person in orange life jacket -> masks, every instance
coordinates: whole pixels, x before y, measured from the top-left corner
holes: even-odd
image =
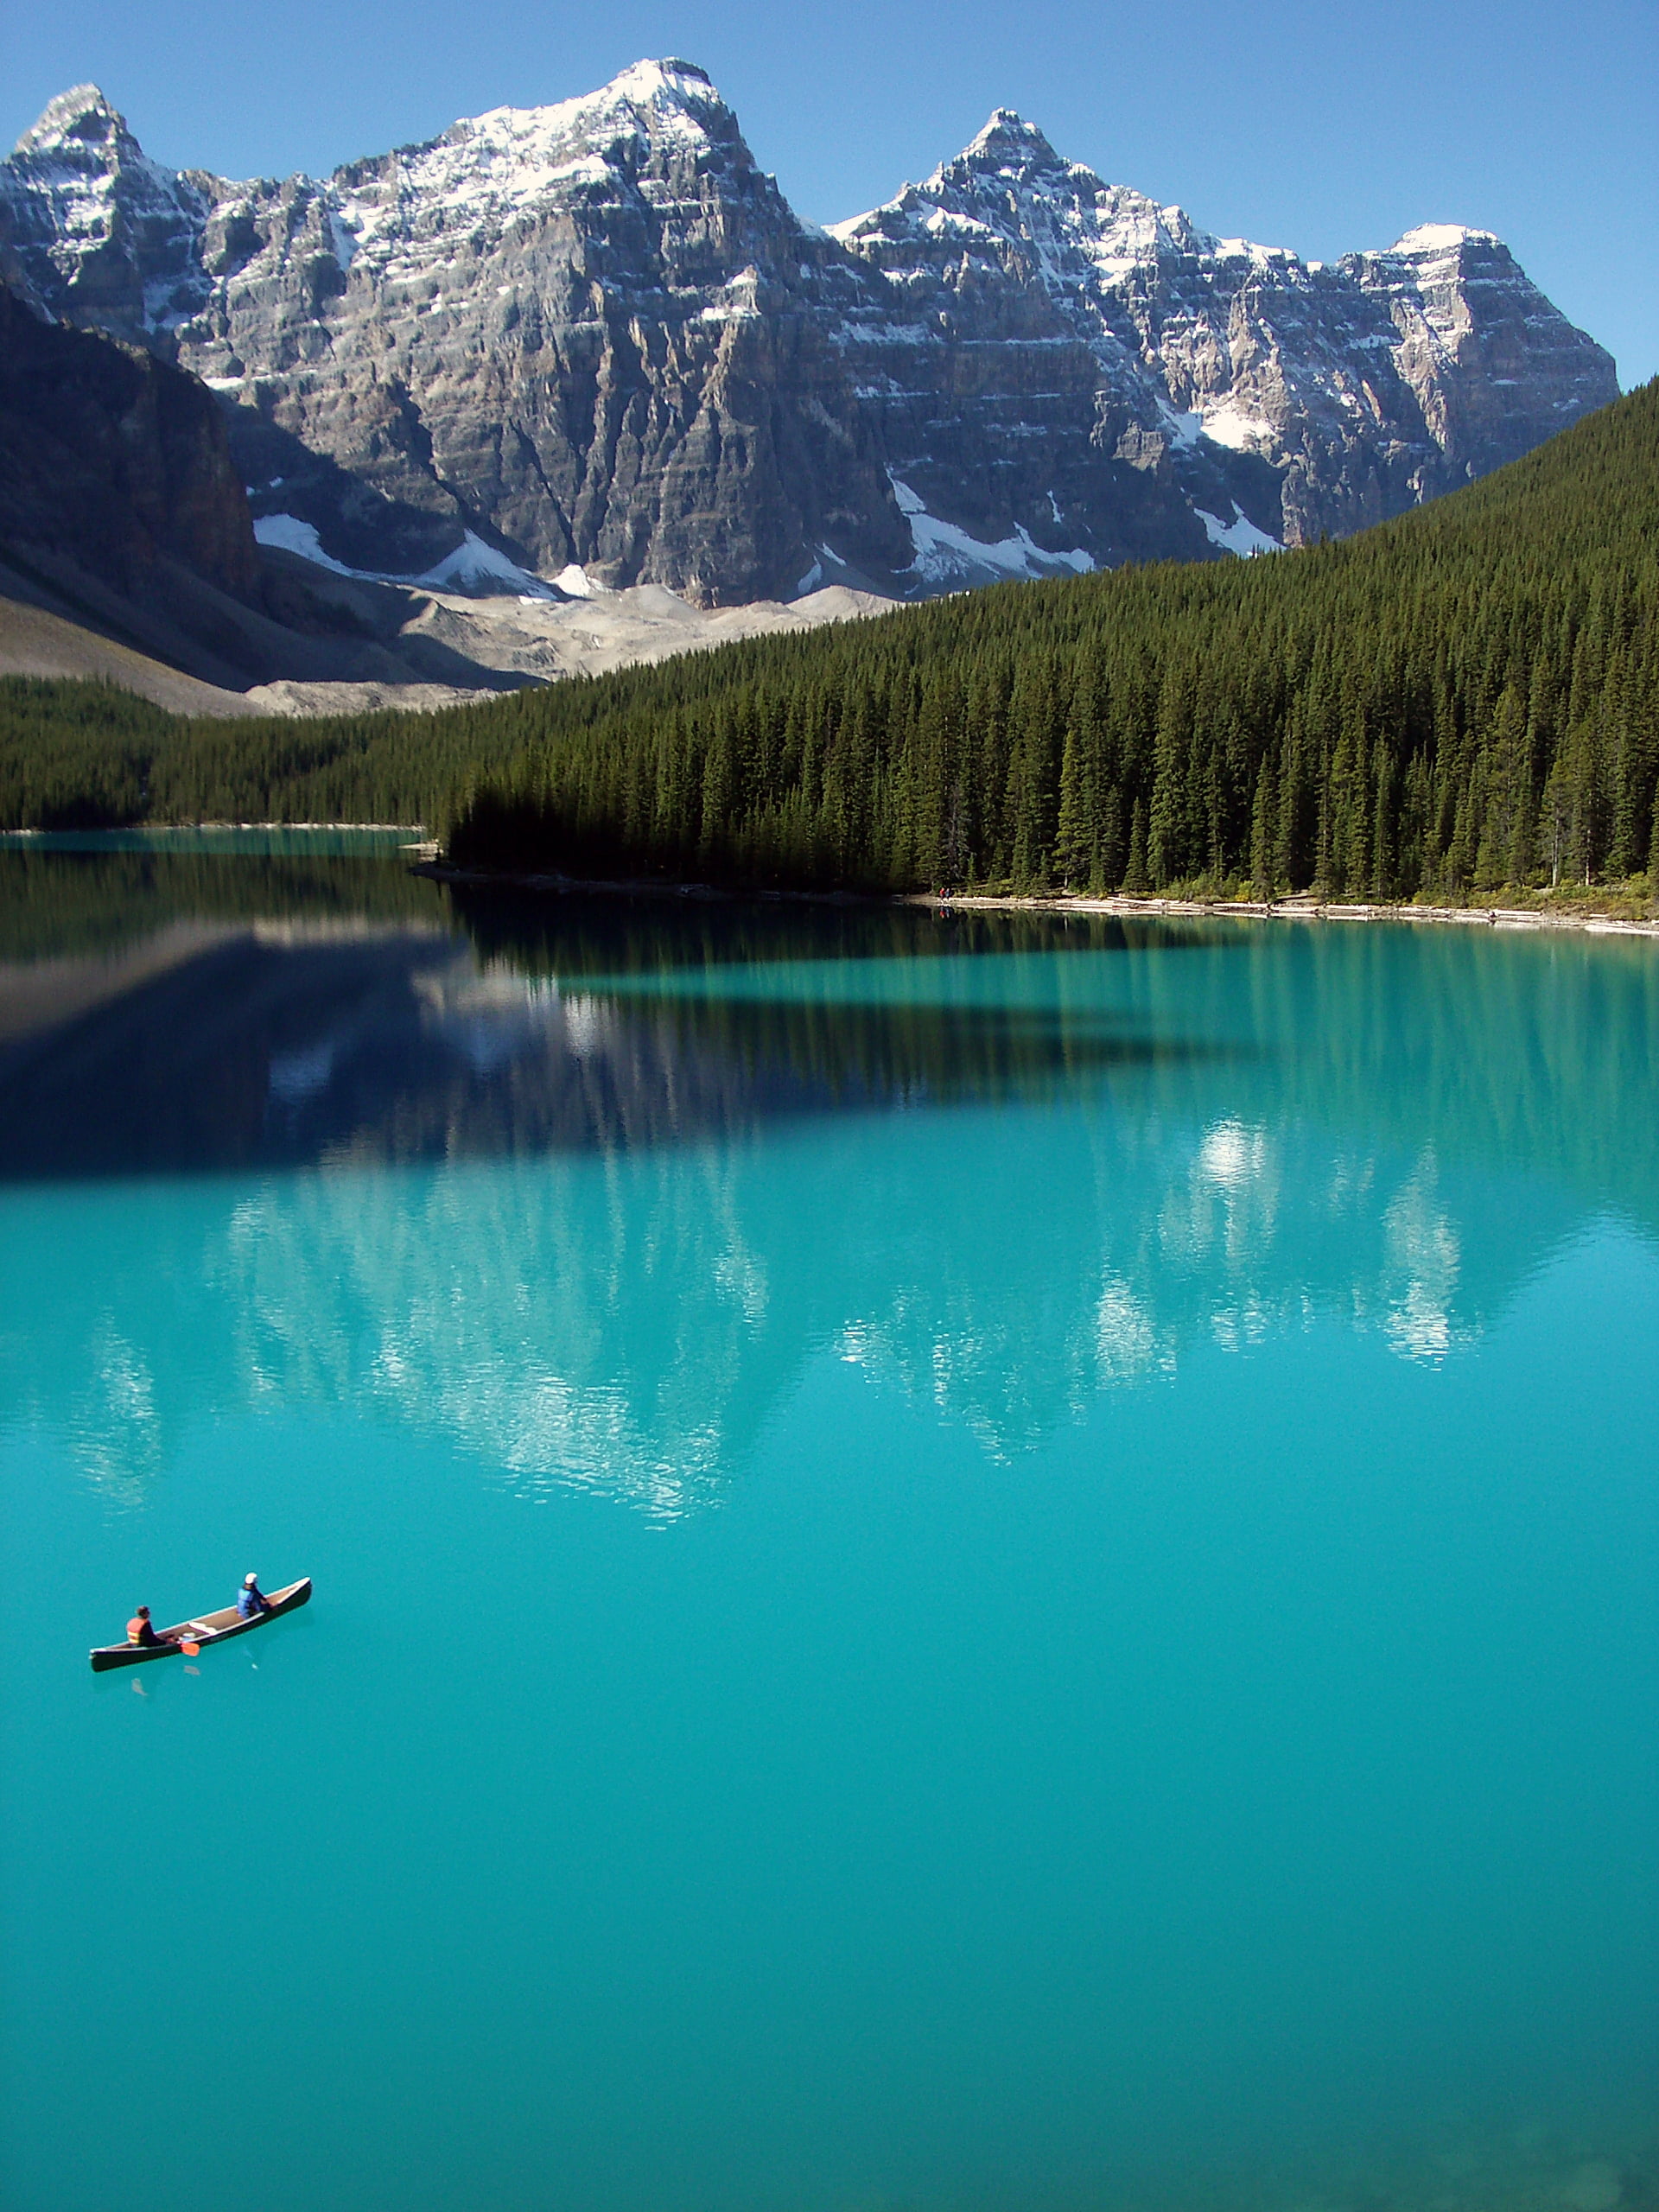
[[[256,1573],[250,1572],[245,1576],[237,1599],[237,1610],[239,1617],[245,1619],[272,1611],[271,1601],[258,1589]]]
[[[145,1648],[177,1644],[180,1639],[173,1636],[161,1637],[154,1630],[148,1605],[141,1605],[127,1624],[126,1633],[129,1643]]]

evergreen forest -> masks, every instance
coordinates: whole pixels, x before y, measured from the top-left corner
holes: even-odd
[[[0,688],[0,823],[13,827],[217,819],[419,821],[442,832],[457,864],[520,872],[864,892],[995,890],[1465,899],[1511,888],[1659,881],[1659,383],[1656,381],[1474,486],[1351,540],[1249,561],[1157,566],[962,595],[834,629],[760,639],[432,715],[234,722],[179,720],[105,687],[13,681]]]

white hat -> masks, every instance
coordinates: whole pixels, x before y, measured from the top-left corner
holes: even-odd
[[[254,1586],[257,1583],[257,1573],[250,1571],[245,1577],[245,1586]]]

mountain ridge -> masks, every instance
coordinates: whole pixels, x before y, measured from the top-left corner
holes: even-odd
[[[913,597],[991,580],[1257,548],[1350,532],[1486,472],[1618,393],[1611,359],[1548,303],[1490,232],[1421,225],[1389,248],[1325,264],[1203,232],[1185,214],[1065,160],[1015,111],[1000,108],[963,152],[881,207],[824,229],[802,221],[749,152],[734,113],[696,63],[642,62],[577,99],[462,119],[431,140],[344,164],[327,179],[236,181],[156,164],[95,86],[60,95],[0,169],[0,270],[43,311],[142,343],[219,391],[257,518],[291,517],[346,566],[415,575],[476,539],[549,580],[580,569],[583,589],[658,582],[704,605],[790,595],[838,582]]]

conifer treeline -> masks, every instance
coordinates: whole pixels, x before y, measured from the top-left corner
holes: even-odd
[[[90,686],[8,686],[0,699],[0,820],[416,819],[448,830],[453,857],[482,866],[874,890],[968,886],[1142,891],[1249,881],[1259,893],[1309,887],[1351,896],[1461,895],[1511,883],[1659,877],[1659,384],[1650,385],[1468,491],[1346,543],[1249,563],[1154,568],[970,594],[831,631],[766,639],[436,715],[238,724],[180,721]]]
[[[1468,493],[1345,543],[1250,563],[1150,569],[1041,587],[1009,587],[922,608],[887,623],[766,644],[639,677],[580,730],[550,722],[510,778],[476,791],[449,841],[454,858],[484,863],[893,890],[977,884],[1141,892],[1249,880],[1260,896],[1296,887],[1382,899],[1566,879],[1630,878],[1659,855],[1659,385],[1649,386]]]
[[[428,823],[442,820],[443,800],[474,776],[510,764],[522,747],[522,734],[486,707],[430,715],[385,714],[235,721],[181,718],[109,684],[70,680],[0,678],[0,829],[77,830],[197,822]]]

